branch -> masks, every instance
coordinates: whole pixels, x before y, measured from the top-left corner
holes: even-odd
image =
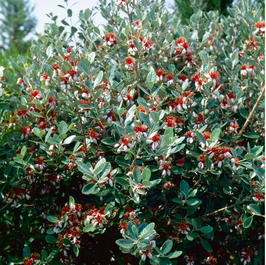
[[[241,137],[241,136],[245,130],[253,115],[257,108],[259,103],[262,98],[263,95],[265,91],[265,85],[262,89],[262,90],[257,100],[257,101],[254,106],[245,123],[239,134],[239,137]]]

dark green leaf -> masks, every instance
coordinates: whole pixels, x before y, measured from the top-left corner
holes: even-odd
[[[116,244],[124,248],[129,249],[133,247],[134,246],[132,241],[125,239],[118,239],[117,241],[116,239]]]
[[[46,242],[52,244],[56,243],[57,241],[56,237],[52,235],[46,235],[45,238]]]
[[[87,184],[83,187],[82,192],[83,194],[88,195],[92,193],[96,190],[97,186],[97,185],[93,183],[89,183]]]
[[[187,182],[183,180],[180,182],[180,186],[179,186],[181,191],[183,194],[183,195],[187,196],[189,192],[189,186]]]
[[[161,248],[161,252],[166,255],[169,251],[170,252],[173,246],[173,242],[172,240],[169,240],[165,241]]]
[[[243,227],[245,228],[249,228],[252,224],[253,220],[253,216],[249,216],[251,217],[246,218],[243,223]]]
[[[167,255],[167,258],[172,259],[179,257],[183,252],[181,251],[175,251]]]
[[[208,252],[213,252],[213,250],[211,246],[206,239],[201,238],[201,243],[204,249]]]
[[[59,222],[59,219],[56,217],[52,215],[47,215],[46,219],[50,222],[55,223]]]
[[[202,233],[209,233],[213,231],[213,228],[210,226],[204,226],[199,229]]]
[[[141,180],[141,173],[139,168],[135,166],[133,170],[133,175],[134,179],[138,184]]]

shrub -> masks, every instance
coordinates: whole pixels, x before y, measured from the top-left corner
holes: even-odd
[[[191,26],[182,26],[176,17],[164,9],[161,1],[124,1],[107,3],[101,0],[98,8],[107,22],[102,31],[92,23],[93,10],[87,9],[80,12],[80,26],[76,28],[63,19],[63,26],[57,26],[57,18],[53,16],[44,38],[32,42],[32,58],[20,57],[14,65],[15,75],[5,68],[2,82],[0,151],[1,192],[3,201],[1,209],[1,241],[3,263],[14,264],[22,260],[26,264],[148,264],[263,264],[264,236],[264,145],[264,107],[263,103],[264,83],[264,36],[265,22],[259,20],[262,11],[247,0],[236,4],[234,9],[229,9],[230,17],[219,16],[216,12],[204,13],[200,10],[190,18]],[[71,8],[67,10],[68,17],[72,16]]]

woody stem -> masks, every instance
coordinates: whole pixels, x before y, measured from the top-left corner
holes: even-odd
[[[262,89],[262,90],[254,106],[242,128],[239,134],[239,137],[241,137],[241,136],[245,130],[253,115],[257,108],[259,103],[262,98],[265,91],[265,85]]]

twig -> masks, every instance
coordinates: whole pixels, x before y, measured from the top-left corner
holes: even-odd
[[[265,91],[265,85],[262,89],[262,90],[257,100],[257,101],[254,106],[246,121],[239,134],[239,137],[241,137],[241,136],[245,130],[253,115],[258,106],[259,103]]]

